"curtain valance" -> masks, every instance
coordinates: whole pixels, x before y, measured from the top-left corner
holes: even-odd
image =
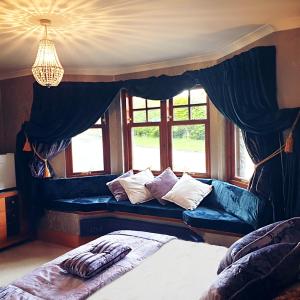
[[[187,71],[181,75],[152,77],[148,78],[113,82],[92,82],[88,83],[76,82],[63,82],[57,87],[47,88],[34,83],[34,96],[30,120],[25,124],[24,128],[30,140],[45,143],[51,143],[70,138],[88,129],[105,112],[116,95],[123,88],[127,89],[129,94],[149,99],[158,100],[168,99],[187,89],[199,84],[203,86],[211,100],[221,113],[242,129],[248,132],[259,134],[268,134],[275,131],[281,131],[290,127],[297,113],[297,109],[278,109],[276,94],[276,50],[274,46],[254,48],[216,65],[212,67],[195,71]]]

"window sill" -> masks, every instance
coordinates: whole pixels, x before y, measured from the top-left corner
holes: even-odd
[[[67,178],[82,177],[91,176],[104,175],[108,173],[103,171],[102,171],[99,171],[95,172],[87,172],[77,173],[67,174],[66,176]]]
[[[239,178],[235,178],[228,180],[228,182],[239,187],[247,189],[248,187],[249,182],[245,180],[243,180]]]

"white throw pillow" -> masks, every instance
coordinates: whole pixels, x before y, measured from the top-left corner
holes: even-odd
[[[166,195],[161,198],[163,199],[172,202],[186,209],[192,210],[196,208],[200,203],[212,190],[212,186],[201,182],[195,179],[189,175],[185,173],[173,187]]]
[[[147,188],[145,187],[145,183],[151,181],[155,178],[154,177],[150,169],[146,169],[146,170],[140,172],[132,176],[118,179],[119,183],[121,184],[125,191],[131,203],[134,204],[145,202],[150,200],[154,198],[152,196],[151,194]]]

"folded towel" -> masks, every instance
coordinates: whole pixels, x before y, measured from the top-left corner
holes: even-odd
[[[61,263],[60,267],[67,271],[69,273],[87,279],[99,273],[108,268],[122,259],[131,251],[131,248],[129,247],[114,243],[113,245],[111,244],[109,248],[104,248],[104,251],[98,252],[99,253],[86,252],[80,253],[68,258]],[[98,245],[92,250],[94,252],[94,250]]]

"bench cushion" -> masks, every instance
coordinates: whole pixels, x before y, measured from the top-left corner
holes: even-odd
[[[117,202],[115,199],[111,199],[108,204],[109,210],[141,214],[146,215],[151,215],[161,217],[174,218],[178,219],[182,219],[182,215],[183,209],[176,205],[171,203],[167,203],[166,205],[161,205],[157,200],[153,200],[143,203],[135,204],[131,204],[129,200],[121,201]]]
[[[73,178],[42,179],[35,179],[34,182],[38,197],[42,198],[44,203],[50,202],[54,200],[63,199],[68,199],[83,198],[96,197],[106,195],[112,195],[107,186],[106,183],[118,177],[117,175],[100,175],[98,176],[92,176]]]
[[[47,208],[50,209],[62,211],[88,211],[103,210],[107,210],[107,205],[110,200],[113,199],[112,196],[99,196],[95,197],[86,197],[67,199],[60,199],[54,200],[49,203]]]
[[[183,211],[183,219],[185,223],[193,227],[199,228],[203,228],[221,231],[230,232],[241,234],[245,234],[250,232],[254,230],[253,227],[248,224],[240,219],[222,210],[206,208],[201,206],[196,209],[191,211]]]

